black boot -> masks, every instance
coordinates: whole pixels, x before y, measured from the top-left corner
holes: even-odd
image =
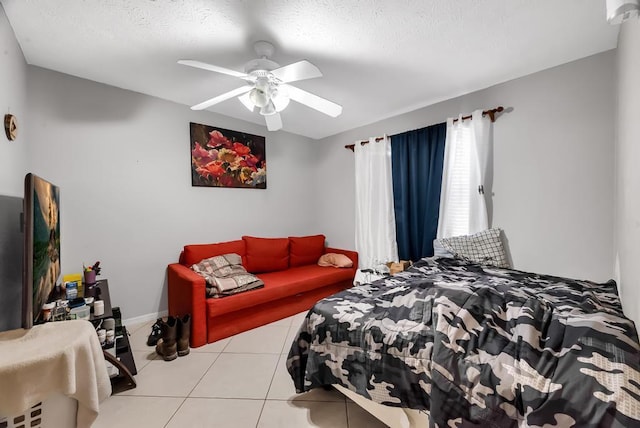
[[[189,314],[177,319],[177,332],[178,336],[177,343],[177,350],[178,356],[184,356],[188,355],[190,351],[189,347],[190,331],[190,315]]]
[[[162,356],[165,361],[171,361],[177,358],[177,343],[176,339],[177,335],[177,320],[173,316],[169,316],[167,321],[161,321],[160,325],[162,334],[161,337],[156,346],[156,353]]]

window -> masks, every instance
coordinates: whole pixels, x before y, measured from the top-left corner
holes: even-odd
[[[484,190],[484,181],[489,163],[488,156],[490,152],[490,119],[482,117],[482,111],[476,110],[472,116],[472,120],[458,120],[455,124],[451,118],[447,122],[447,129],[437,238],[443,238],[477,233],[488,228],[488,218]]]

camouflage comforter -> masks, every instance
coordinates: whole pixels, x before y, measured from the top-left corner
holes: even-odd
[[[614,281],[602,284],[477,265],[457,259],[433,258],[420,260],[409,270],[371,284],[355,287],[319,301],[308,313],[290,350],[287,365],[299,393],[323,385],[338,384],[378,403],[424,410],[430,414],[431,427],[640,427],[640,357],[637,333],[633,323],[623,316]]]

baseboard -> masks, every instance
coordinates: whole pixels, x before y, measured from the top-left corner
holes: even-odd
[[[154,321],[158,318],[168,316],[168,310],[159,312],[146,314],[136,317],[124,319],[123,322],[124,326],[129,325],[141,324],[150,321]]]

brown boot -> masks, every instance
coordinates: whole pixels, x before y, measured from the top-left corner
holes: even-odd
[[[178,356],[184,356],[188,355],[190,351],[189,347],[190,333],[190,315],[189,314],[177,319],[177,332],[178,336],[177,343],[177,350]]]
[[[162,356],[165,361],[171,361],[177,358],[177,344],[176,340],[177,334],[177,319],[170,315],[166,321],[162,320],[160,325],[162,334],[156,346],[156,353]]]

